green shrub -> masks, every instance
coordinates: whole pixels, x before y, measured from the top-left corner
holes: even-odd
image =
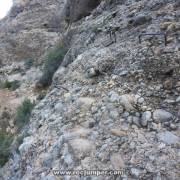
[[[13,91],[20,87],[20,82],[17,80],[15,80],[11,82],[7,80],[6,80],[3,85],[3,88],[6,88]]]
[[[20,105],[17,109],[15,120],[15,125],[19,128],[17,129],[21,129],[24,125],[28,123],[30,118],[32,109],[33,109],[34,105],[29,99],[25,99],[22,104],[23,105]]]
[[[54,74],[62,62],[67,51],[66,48],[61,45],[60,45],[55,48],[55,49],[50,52],[49,53],[46,58],[44,63],[43,74],[39,81],[38,82],[39,85],[43,87],[47,87],[48,86],[52,83],[52,79]]]
[[[9,135],[2,129],[0,132],[0,167],[2,167],[8,161],[10,156],[11,156],[11,153],[14,148],[13,147],[15,141],[16,139],[16,150],[18,149],[19,145],[23,142],[23,138],[24,138],[23,134],[21,134],[18,136],[17,136],[18,138],[13,137],[15,136]],[[25,99],[22,104],[18,107],[16,114],[15,120],[15,124],[19,130],[22,129],[25,124],[29,121],[31,113],[32,110],[34,105],[33,105],[29,99]],[[7,114],[3,114],[3,116],[7,117]]]
[[[2,133],[0,133],[0,167],[1,167],[8,161],[9,157],[11,154],[11,144],[13,140],[13,137],[9,135]]]

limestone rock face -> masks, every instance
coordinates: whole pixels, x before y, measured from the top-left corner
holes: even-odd
[[[58,33],[60,32],[59,26],[60,22],[59,13],[64,6],[64,0],[58,0],[60,1],[52,0],[53,1],[47,0],[42,1],[32,0],[34,1],[28,0],[22,1],[15,1],[13,6],[8,16],[4,18],[4,19],[0,21],[0,51],[1,55],[0,60],[3,61],[9,61],[10,63],[14,61],[22,61],[29,58],[37,59],[49,48],[53,47],[57,42],[60,38]]]

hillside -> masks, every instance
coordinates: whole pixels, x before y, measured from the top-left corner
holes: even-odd
[[[179,0],[69,0],[14,0],[14,5],[7,17],[0,21],[0,138],[0,180],[38,180],[79,179],[108,180],[112,179],[135,180],[179,180],[179,153],[180,89],[180,4]],[[55,171],[72,170],[85,170],[106,170],[111,171],[122,170],[122,176],[109,174],[97,176],[93,175],[81,176],[55,175]],[[4,148],[5,141],[1,139],[10,136],[13,141]]]

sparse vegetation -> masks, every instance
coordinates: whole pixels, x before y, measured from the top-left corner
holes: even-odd
[[[1,167],[8,161],[9,157],[11,154],[11,144],[13,140],[13,137],[10,135],[8,135],[4,133],[0,133],[0,167]]]
[[[14,91],[20,87],[20,82],[17,80],[11,81],[11,82],[7,80],[6,80],[3,85],[3,88],[6,89],[6,88],[10,90]]]
[[[17,152],[19,145],[23,142],[23,138],[26,136],[23,134],[15,134],[17,135],[8,134],[5,129],[6,129],[7,125],[6,126],[1,124],[1,126],[4,128],[0,129],[0,167],[4,166],[5,164],[9,159],[13,150],[16,150]],[[33,104],[29,99],[25,99],[22,104],[17,110],[15,120],[15,124],[19,130],[23,128],[24,125],[28,122],[34,105]],[[2,117],[6,116],[5,117],[9,118],[9,115],[6,113],[8,112],[4,112],[2,116]]]
[[[0,115],[0,133],[5,133],[7,129],[7,128],[9,125],[9,121],[11,118],[11,113],[8,111],[4,110]]]
[[[49,52],[46,58],[44,63],[43,74],[41,78],[40,79],[37,84],[42,87],[46,87],[50,85],[52,82],[52,78],[54,74],[62,62],[67,51],[66,48],[61,45],[58,46],[53,50]]]
[[[23,126],[28,123],[28,122],[30,118],[31,112],[34,106],[34,105],[29,99],[25,99],[22,104],[22,105],[19,106],[17,110],[15,120],[15,125],[19,128],[17,129],[22,129]]]

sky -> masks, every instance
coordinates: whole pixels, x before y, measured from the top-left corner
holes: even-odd
[[[13,0],[0,0],[0,19],[1,19],[6,16],[11,7],[13,3]]]

